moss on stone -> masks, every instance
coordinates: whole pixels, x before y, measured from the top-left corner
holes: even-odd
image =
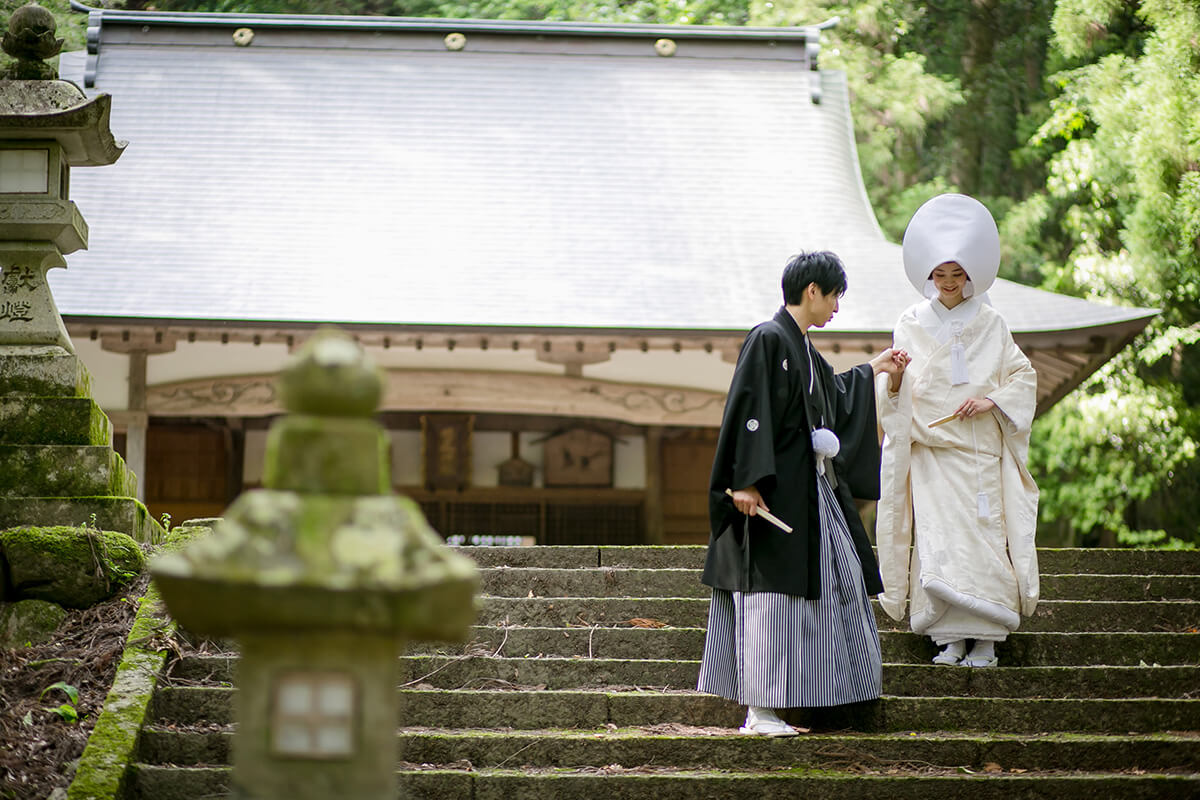
[[[365,357],[361,346],[345,334],[332,327],[322,327],[293,357],[279,378],[279,393],[285,407],[294,415],[317,415],[324,418],[349,417],[367,418],[374,412],[382,392],[382,379],[378,370]]]
[[[3,605],[0,609],[0,648],[15,648],[30,644],[39,644],[48,640],[66,617],[66,610],[60,605],[46,601],[29,599]]]
[[[128,469],[118,453],[105,446],[48,445],[0,445],[0,495],[27,497],[96,495],[129,496],[136,494],[136,479]]]
[[[34,521],[44,525],[56,524],[77,526],[94,520],[94,524],[101,529],[126,533],[141,544],[157,544],[162,540],[163,530],[141,502],[132,497],[84,496],[80,497],[22,497],[10,498],[0,505],[0,528],[27,525]]]
[[[141,549],[133,539],[124,533],[67,526],[34,527],[28,526],[0,531],[0,555],[5,560],[10,583],[7,589],[16,599],[42,599],[71,608],[85,608],[110,597],[141,574],[145,560]]]
[[[13,395],[0,398],[0,443],[15,444],[45,444],[110,446],[112,426],[108,418],[94,401],[87,398],[26,397]]]
[[[92,392],[92,376],[77,356],[56,345],[40,346],[0,346],[0,385],[4,386],[5,394],[14,394],[51,397],[90,397]]]
[[[212,533],[214,524],[220,520],[207,520],[203,521],[190,521],[172,528],[164,534],[159,552],[165,553],[177,551],[193,541],[206,537]]]
[[[118,800],[124,796],[130,765],[135,758],[139,736],[168,652],[157,645],[174,631],[174,623],[165,617],[156,588],[152,584],[142,599],[111,689],[85,749],[67,794],[68,800]]]
[[[381,495],[390,493],[387,433],[376,422],[364,419],[292,415],[276,422],[268,433],[263,477],[264,487],[306,493],[361,495]]]

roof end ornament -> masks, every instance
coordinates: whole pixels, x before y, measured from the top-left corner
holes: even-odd
[[[822,101],[822,86],[819,65],[819,56],[821,45],[821,32],[835,26],[840,23],[840,17],[835,16],[815,25],[805,27],[806,39],[806,59],[809,71],[810,97],[812,103],[818,106]]]

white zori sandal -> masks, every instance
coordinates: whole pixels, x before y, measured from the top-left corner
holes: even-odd
[[[994,650],[994,642],[989,641],[977,640],[970,653],[963,659],[962,663],[964,666],[980,668],[993,667],[998,666],[998,659],[995,655]]]
[[[794,737],[804,729],[798,729],[789,725],[780,719],[772,709],[750,706],[745,723],[739,730],[739,733],[749,735],[759,735],[775,738]]]
[[[957,640],[947,644],[944,649],[940,652],[932,659],[932,663],[936,665],[948,665],[952,666],[960,664],[964,656],[965,646],[965,640]]]

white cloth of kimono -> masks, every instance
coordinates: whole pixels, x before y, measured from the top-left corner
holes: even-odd
[[[876,394],[879,417],[884,434],[880,499],[877,510],[876,535],[884,592],[878,599],[891,618],[902,620],[908,602],[912,629],[942,642],[965,638],[1002,640],[1036,609],[1040,590],[1035,542],[1038,490],[1026,466],[1031,425],[1036,405],[1036,372],[1017,346],[999,313],[973,298],[974,314],[940,314],[945,308],[926,300],[903,312],[894,332],[894,347],[906,350],[912,358],[898,393],[888,392],[885,375],[880,375]],[[970,397],[988,397],[998,406],[990,413],[929,428],[929,423],[951,414]],[[951,348],[957,343],[963,348],[968,376],[967,383],[951,385]]]

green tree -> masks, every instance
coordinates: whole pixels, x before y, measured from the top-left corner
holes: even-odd
[[[1012,154],[1030,134],[1030,117],[1045,99],[1043,73],[1054,0],[942,0],[927,2],[902,44],[907,49],[928,54],[928,69],[938,75],[954,77],[962,84],[963,104],[956,112],[932,127],[926,141],[927,169],[933,169],[966,192],[979,197],[1018,197],[1040,188],[1043,176],[1038,164],[1014,165]]]
[[[1194,509],[1200,501],[1200,412],[1200,213],[1200,33],[1200,7],[1189,0],[1146,0],[1135,6],[1108,0],[1061,0],[1053,18],[1055,57],[1064,68],[1052,77],[1057,93],[1026,151],[1030,158],[1044,158],[1049,172],[1045,187],[1019,203],[1004,220],[1004,233],[1031,262],[1040,255],[1047,288],[1097,299],[1161,309],[1161,316],[1117,359],[1038,422],[1031,454],[1034,469],[1043,477],[1043,519],[1060,520],[1058,533],[1068,542],[1196,544],[1200,536]]]
[[[897,240],[915,209],[929,197],[953,187],[945,172],[926,168],[929,156],[924,146],[930,125],[948,117],[963,98],[957,76],[931,74],[925,54],[905,48],[904,43],[924,13],[923,4],[902,0],[862,0],[855,2],[820,0],[751,0],[749,20],[752,25],[779,26],[811,24],[837,16],[838,24],[824,31],[820,59],[821,68],[845,71],[849,85],[859,160],[867,191],[882,228]]]

